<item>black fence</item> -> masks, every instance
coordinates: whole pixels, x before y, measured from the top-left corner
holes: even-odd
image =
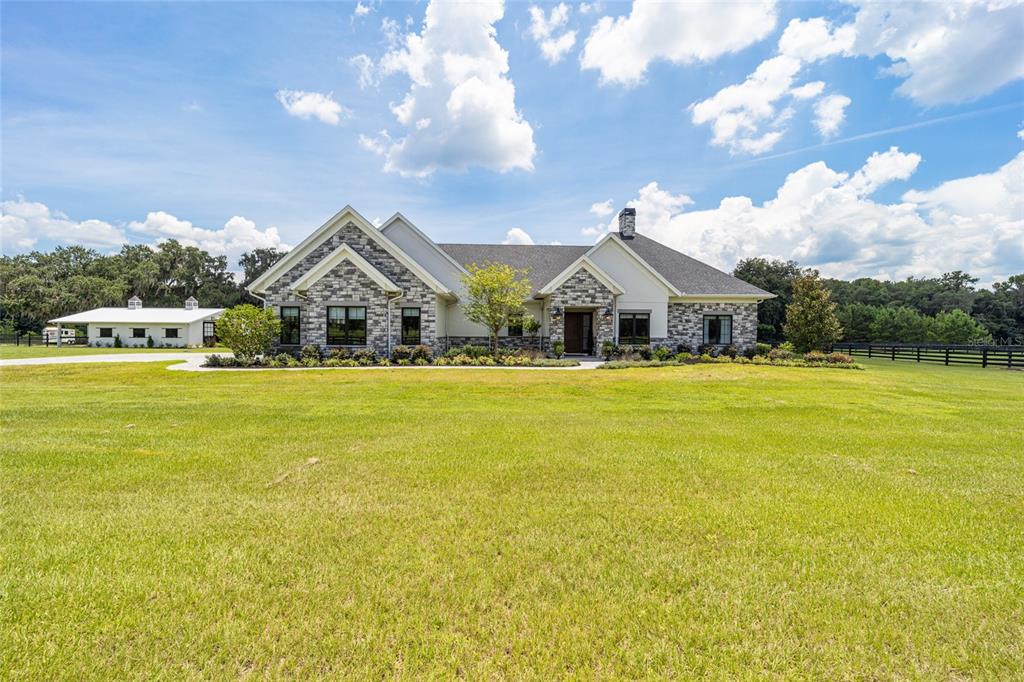
[[[832,350],[856,356],[884,359],[936,363],[947,365],[972,365],[984,367],[1017,368],[1024,368],[1024,346],[910,344],[876,343],[835,343]]]
[[[35,346],[56,346],[57,342],[56,338],[47,337],[37,334],[17,334],[15,335],[0,335],[0,344]],[[71,346],[75,345],[82,346],[87,345],[87,337],[83,336],[73,338],[62,338],[60,345],[65,346]]]

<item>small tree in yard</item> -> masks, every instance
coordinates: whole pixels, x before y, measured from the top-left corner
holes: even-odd
[[[259,355],[269,351],[275,339],[280,336],[280,322],[272,308],[263,309],[249,304],[243,304],[227,310],[216,321],[216,333],[221,343],[233,351],[237,359],[245,363],[250,363]]]
[[[461,277],[467,293],[467,302],[462,306],[467,319],[488,328],[492,351],[497,350],[497,339],[499,330],[507,325],[510,319],[524,315],[525,311],[524,301],[529,295],[532,288],[525,271],[515,269],[505,264],[497,263],[485,263],[484,266],[469,265],[468,274]]]
[[[542,326],[540,321],[528,313],[522,318],[523,331],[536,341],[536,337]]]
[[[794,281],[792,302],[786,307],[786,321],[784,327],[786,337],[799,351],[822,350],[842,337],[842,328],[835,313],[836,307],[828,291],[816,275],[808,275]]]

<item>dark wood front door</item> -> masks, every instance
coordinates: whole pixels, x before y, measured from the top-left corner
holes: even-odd
[[[589,312],[566,312],[564,328],[565,334],[565,353],[588,354],[593,353],[592,330],[593,313]]]

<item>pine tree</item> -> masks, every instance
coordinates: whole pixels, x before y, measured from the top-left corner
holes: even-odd
[[[816,275],[808,275],[794,281],[792,302],[786,307],[786,321],[784,327],[786,337],[799,351],[823,350],[842,337],[842,328],[835,313],[836,305],[831,299],[830,293]]]

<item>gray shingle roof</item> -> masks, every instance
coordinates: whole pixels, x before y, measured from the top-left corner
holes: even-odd
[[[761,295],[772,297],[770,293],[637,233],[634,238],[621,241],[685,295]],[[528,271],[534,294],[576,260],[590,250],[591,246],[557,245],[438,244],[438,246],[464,267],[474,263],[481,265],[487,261],[506,263],[514,268]],[[613,234],[612,238],[619,239],[618,234]]]
[[[472,264],[482,265],[486,262],[496,262],[505,263],[516,269],[526,270],[533,289],[532,295],[589,250],[588,246],[544,245],[449,244],[438,244],[439,247],[465,268]]]
[[[631,249],[677,288],[685,295],[761,295],[772,297],[770,293],[688,256],[640,234],[636,234],[633,238],[621,242]]]

